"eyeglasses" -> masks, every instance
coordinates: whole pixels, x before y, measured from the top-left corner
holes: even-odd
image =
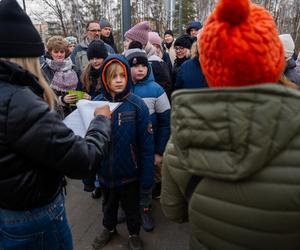
[[[186,48],[182,47],[175,47],[175,49],[174,47],[175,51],[182,51]]]
[[[95,29],[93,30],[87,30],[94,33],[102,31],[99,29]]]

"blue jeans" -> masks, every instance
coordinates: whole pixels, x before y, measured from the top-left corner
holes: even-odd
[[[0,250],[72,250],[73,247],[71,231],[66,218],[64,203],[64,198],[63,194],[59,194],[53,202],[45,206],[26,211],[15,211],[3,209],[0,208]]]

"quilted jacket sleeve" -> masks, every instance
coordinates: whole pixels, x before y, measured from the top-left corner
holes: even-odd
[[[180,163],[174,145],[170,140],[167,145],[163,160],[162,175],[162,186],[161,197],[160,201],[162,206],[162,209],[166,217],[173,221],[180,223],[186,222],[188,219],[188,203],[184,195],[185,190],[187,183],[191,176],[188,172],[180,168]]]
[[[28,158],[34,162],[41,163],[36,165],[41,167],[54,168],[63,174],[71,178],[83,178],[95,173],[97,167],[106,153],[108,141],[110,140],[110,121],[104,117],[98,116],[92,121],[86,135],[85,139],[77,136],[68,128],[64,124],[54,112],[49,112],[48,105],[40,98],[27,88],[22,88],[14,93],[11,98],[7,111],[6,131],[8,143],[13,150],[24,157]]]
[[[137,125],[139,142],[141,165],[141,173],[140,171],[141,185],[142,189],[146,190],[151,188],[154,183],[154,140],[152,130],[150,127],[150,121],[149,112],[147,107],[143,102],[138,112]]]

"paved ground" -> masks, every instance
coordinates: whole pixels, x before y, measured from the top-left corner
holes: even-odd
[[[81,181],[69,180],[66,201],[67,213],[73,236],[74,250],[92,250],[91,244],[93,240],[102,229],[101,199],[97,200],[92,199],[89,193],[83,193]],[[144,250],[188,250],[189,232],[188,224],[178,224],[171,222],[166,218],[164,216],[160,208],[159,201],[153,201],[154,211],[154,217],[156,220],[156,227],[154,231],[150,233],[146,233],[141,228],[141,236],[144,242]],[[127,244],[128,234],[126,224],[122,224],[117,227],[119,235],[108,244],[103,250],[123,250],[128,249]]]

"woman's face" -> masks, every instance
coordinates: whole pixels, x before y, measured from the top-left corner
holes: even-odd
[[[53,49],[50,54],[51,54],[52,57],[54,61],[63,61],[65,58],[65,50],[61,49]]]
[[[186,57],[188,50],[189,49],[179,46],[175,46],[175,49],[176,57],[181,59],[182,58]]]
[[[99,69],[101,66],[104,60],[103,58],[92,58],[94,59],[90,59],[91,66],[95,69]]]
[[[125,38],[124,43],[123,41],[124,51],[127,51],[129,46],[129,44],[134,40],[128,39],[130,38]]]
[[[171,34],[166,34],[164,37],[165,42],[168,44],[172,43],[174,39],[173,36],[169,35]]]

